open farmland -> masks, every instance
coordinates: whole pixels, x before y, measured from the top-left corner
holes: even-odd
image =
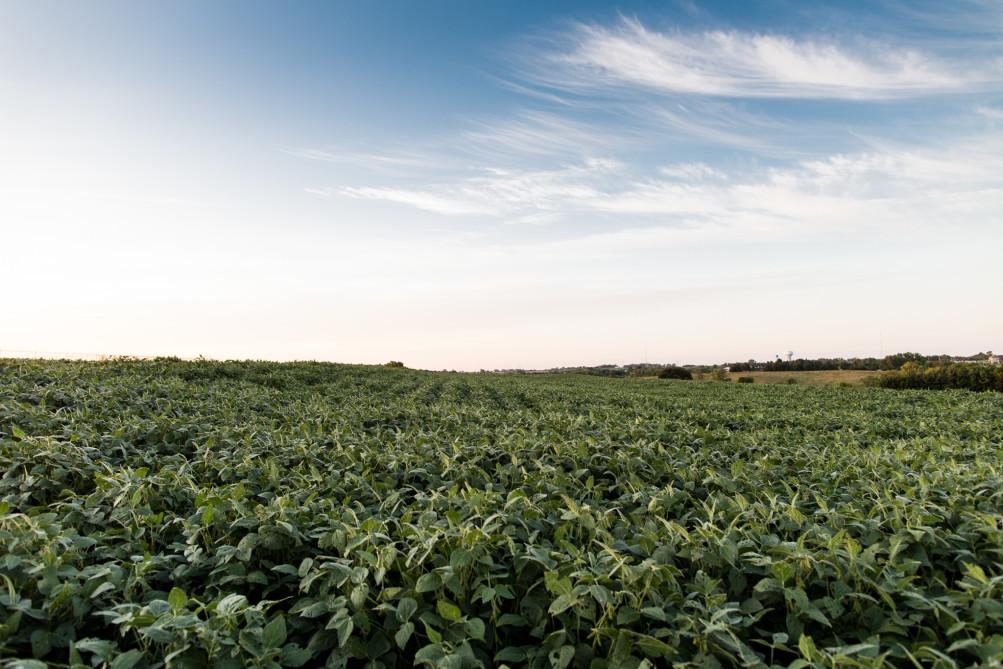
[[[113,667],[402,667],[420,664],[439,667],[842,666],[990,666],[1003,655],[1003,398],[1000,394],[616,379],[574,375],[469,375],[319,364],[136,362],[83,363],[0,361],[0,660],[25,660],[10,666]]]
[[[880,377],[883,372],[866,370],[815,370],[811,371],[760,371],[730,372],[728,376],[730,380],[735,381],[742,377],[751,377],[755,383],[766,384],[778,384],[793,383],[809,385],[822,385],[844,383],[852,385],[863,385],[866,379]]]

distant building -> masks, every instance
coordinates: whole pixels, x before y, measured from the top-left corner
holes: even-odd
[[[986,362],[989,364],[1003,364],[1003,355],[995,354],[991,351],[987,351],[987,357]]]

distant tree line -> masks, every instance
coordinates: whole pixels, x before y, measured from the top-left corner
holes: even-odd
[[[957,364],[923,365],[910,362],[905,364],[898,370],[881,375],[875,379],[875,384],[882,387],[902,389],[966,389],[976,391],[1003,391],[1003,365]]]
[[[553,373],[570,373],[622,378],[628,375],[628,368],[615,365],[600,365],[598,366],[592,366],[564,367],[545,370]]]
[[[668,367],[683,369],[673,365],[638,363],[623,365],[607,365],[553,368],[546,371],[554,373],[572,373],[619,378],[632,377],[652,377],[657,376]]]
[[[841,370],[859,370],[882,371],[897,370],[907,363],[922,365],[937,365],[950,363],[954,358],[948,355],[925,356],[918,353],[906,352],[888,355],[881,358],[870,357],[860,358],[831,358],[780,360],[761,362],[753,360],[729,364],[730,371],[735,372],[762,371],[818,371]],[[971,358],[976,360],[978,355]]]
[[[685,365],[638,363],[622,365],[605,365],[555,368],[545,371],[553,373],[572,373],[621,378],[628,377],[649,377],[687,379],[698,378],[729,381],[728,372],[736,373],[761,371],[778,372],[857,370],[895,372],[911,365],[910,380],[901,383],[921,383],[915,378],[917,370],[958,368],[965,371],[923,372],[931,378],[931,383],[948,385],[909,385],[888,387],[959,387],[985,390],[986,379],[1003,373],[1003,367],[983,364],[958,364],[985,362],[989,357],[989,353],[980,353],[970,356],[928,355],[912,352],[901,352],[880,357],[828,358],[737,362],[724,365]],[[956,381],[933,381],[950,377]],[[889,384],[901,382],[892,380]]]

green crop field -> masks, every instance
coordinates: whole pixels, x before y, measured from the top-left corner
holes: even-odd
[[[616,379],[574,375],[469,375],[319,364],[136,362],[81,363],[0,361],[0,659],[8,667],[455,667],[930,667],[999,666],[1003,644],[1003,394]]]

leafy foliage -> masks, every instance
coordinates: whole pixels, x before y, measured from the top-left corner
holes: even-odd
[[[927,366],[906,363],[899,371],[884,374],[877,378],[876,383],[886,388],[963,389],[978,391],[1003,391],[1003,366],[983,364],[954,364]]]
[[[162,360],[95,363],[0,361],[0,656],[8,667],[375,667],[763,667],[992,666],[1003,654],[1003,489],[999,465],[1003,405],[995,394],[755,385],[663,383],[569,375],[465,375],[317,364],[221,363]]]
[[[660,370],[658,374],[658,378],[663,379],[672,379],[691,380],[693,377],[691,371],[685,368],[673,365],[669,365]]]
[[[732,363],[728,365],[731,372],[764,371],[813,371],[836,370],[897,370],[907,363],[926,365],[931,364],[945,364],[951,361],[952,357],[948,355],[925,356],[919,353],[906,352],[887,355],[882,358],[831,358],[783,360],[779,358],[771,361],[760,362],[753,360]],[[985,360],[987,354],[978,354],[968,359],[975,360]]]

